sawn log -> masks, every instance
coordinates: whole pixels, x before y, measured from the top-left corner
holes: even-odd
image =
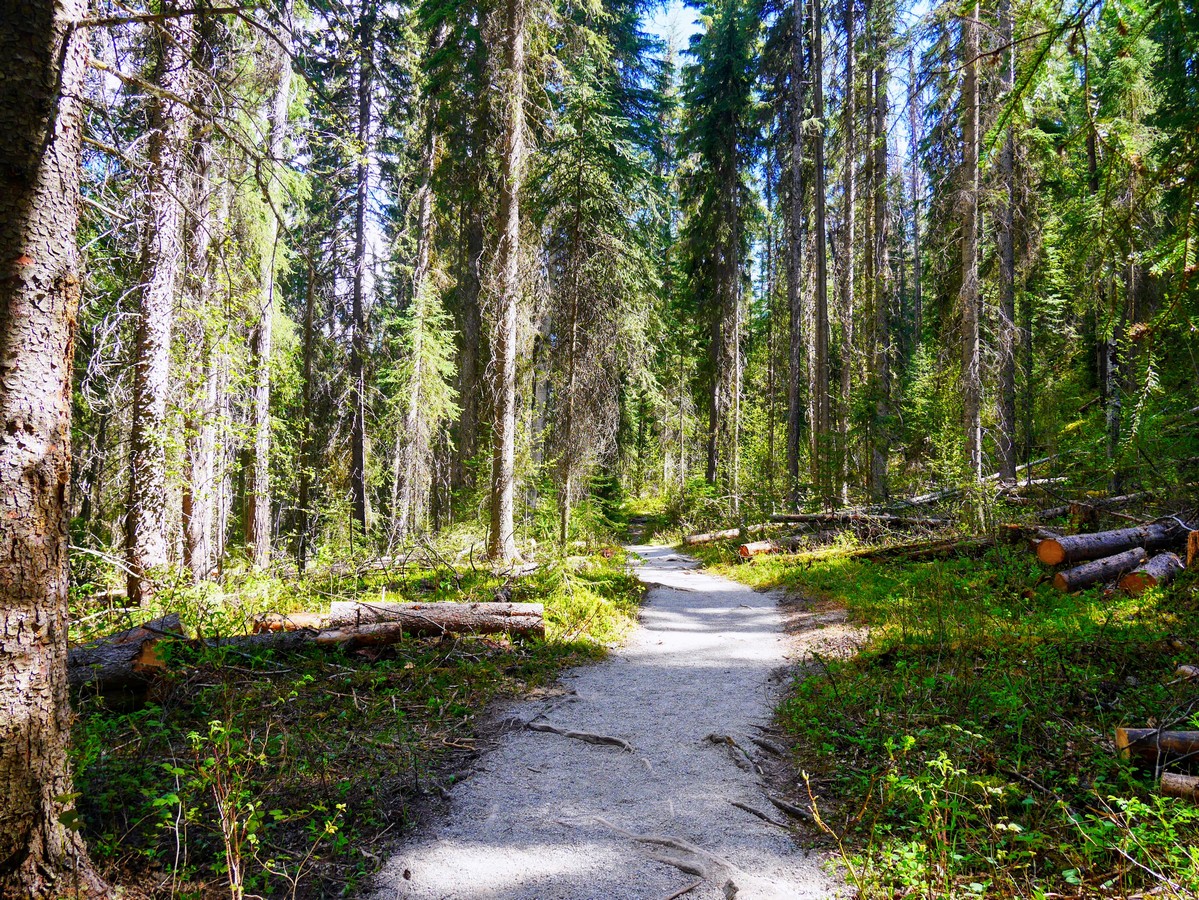
[[[1115,734],[1115,746],[1121,756],[1150,767],[1155,767],[1168,761],[1184,760],[1193,765],[1199,763],[1199,731],[1169,731],[1150,728],[1117,728]]]
[[[1195,803],[1199,803],[1199,776],[1191,776],[1174,773],[1162,773],[1160,781],[1160,791],[1165,796],[1185,799]]]
[[[1136,547],[1127,551],[1101,559],[1084,563],[1056,574],[1052,583],[1059,590],[1065,592],[1077,591],[1096,583],[1105,582],[1127,573],[1143,563],[1148,558],[1144,548]]]
[[[420,635],[505,633],[524,636],[544,637],[544,606],[539,603],[479,602],[396,603],[392,602],[366,603],[334,601],[328,614],[302,613],[268,615],[257,620],[254,627],[256,632],[310,630],[317,633],[312,640],[321,645],[351,641],[355,630],[360,632],[364,643],[383,643],[395,632],[395,640],[399,639],[398,631]],[[370,626],[388,626],[372,630]]]
[[[1185,568],[1180,558],[1172,552],[1166,552],[1155,556],[1122,578],[1120,582],[1120,588],[1133,596],[1139,596],[1151,588],[1168,583]]]
[[[1180,542],[1184,532],[1177,523],[1170,521],[1090,534],[1082,534],[1041,540],[1036,547],[1037,556],[1043,563],[1051,565],[1103,558],[1141,546],[1149,551],[1169,548]]]

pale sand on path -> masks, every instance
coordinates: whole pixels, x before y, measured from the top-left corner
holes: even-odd
[[[735,897],[745,900],[804,900],[837,896],[837,887],[814,854],[803,852],[783,829],[733,805],[736,801],[781,819],[752,765],[732,746],[708,738],[723,734],[753,755],[757,726],[768,726],[781,689],[780,668],[794,661],[795,641],[784,634],[776,597],[695,569],[698,564],[667,547],[631,546],[643,560],[636,572],[651,588],[631,639],[601,662],[565,672],[560,683],[569,692],[553,700],[518,704],[511,711],[514,725],[451,791],[447,813],[401,844],[374,882],[372,898],[501,898],[505,900],[589,900],[593,898],[666,898],[703,878],[685,897],[689,900]],[[629,750],[520,726],[530,723],[627,741]]]

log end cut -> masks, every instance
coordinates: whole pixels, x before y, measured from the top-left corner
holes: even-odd
[[[1036,553],[1039,560],[1048,565],[1058,565],[1064,562],[1066,558],[1066,553],[1060,541],[1055,538],[1047,538],[1039,541],[1036,546]]]

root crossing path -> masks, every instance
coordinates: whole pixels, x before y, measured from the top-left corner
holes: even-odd
[[[774,597],[696,570],[696,563],[666,547],[630,547],[643,558],[637,574],[651,587],[639,626],[625,646],[600,664],[573,669],[562,678],[565,695],[514,707],[511,728],[452,791],[447,815],[403,845],[388,862],[375,885],[374,898],[503,898],[507,900],[588,900],[595,898],[801,900],[836,896],[816,857],[800,850],[777,821],[787,816],[772,806],[753,761],[760,726],[769,725],[780,687],[779,672],[791,650]]]

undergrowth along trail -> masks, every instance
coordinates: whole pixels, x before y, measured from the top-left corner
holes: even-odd
[[[1133,598],[1096,589],[1068,595],[1052,590],[1040,566],[1025,552],[996,547],[978,559],[877,563],[833,554],[765,557],[738,563],[735,543],[699,549],[710,569],[754,586],[786,589],[796,595],[846,608],[849,620],[870,630],[858,653],[812,659],[777,710],[800,768],[806,771],[825,843],[839,851],[847,877],[865,897],[1128,897],[1151,891],[1155,897],[1194,897],[1199,890],[1199,808],[1156,795],[1151,776],[1116,758],[1112,730],[1123,723],[1199,727],[1199,697],[1194,686],[1173,678],[1175,666],[1199,657],[1199,617],[1190,574],[1170,589]]]

